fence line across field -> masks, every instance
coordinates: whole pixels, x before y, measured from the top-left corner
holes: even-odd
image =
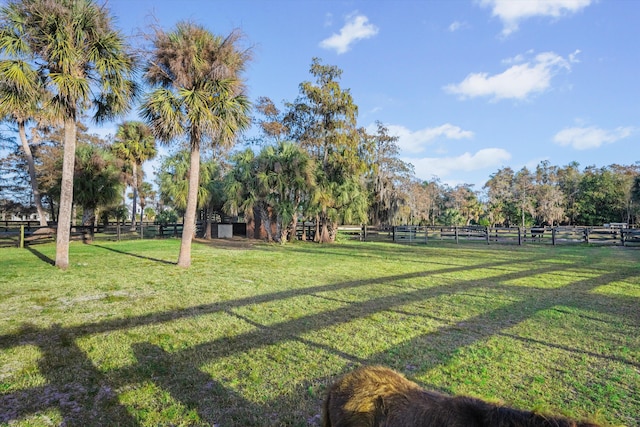
[[[438,242],[476,242],[488,244],[545,244],[549,245],[590,244],[628,246],[640,246],[640,228],[569,226],[543,227],[494,227],[472,226],[421,226],[407,225],[378,227],[354,225],[342,225],[337,229],[341,238],[365,241],[385,241],[403,244],[426,244]],[[80,226],[71,226],[71,240],[120,240],[182,237],[183,223],[157,224],[150,222],[138,222],[134,230],[129,223],[109,223],[92,227]],[[55,226],[41,227],[35,221],[1,221],[0,226],[0,247],[16,246],[21,247],[55,240]],[[246,228],[240,226],[246,224],[215,224],[198,222],[197,236],[208,235],[214,237],[246,236]],[[296,234],[299,239],[313,240],[316,224],[309,222],[299,223]],[[227,227],[224,233],[219,234],[218,227]]]
[[[420,226],[404,225],[389,227],[362,227],[360,232],[357,236],[360,240],[369,241],[392,241],[398,243],[428,244],[432,242],[442,241],[465,242],[482,242],[488,244],[547,244],[552,245],[575,244],[595,244],[628,246],[640,244],[640,229],[601,227],[573,226],[541,227],[493,227],[471,226]],[[353,233],[353,227],[349,226],[345,234],[352,237],[356,237]]]

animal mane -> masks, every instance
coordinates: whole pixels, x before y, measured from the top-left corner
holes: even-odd
[[[487,402],[481,399],[465,396],[451,396],[427,390],[396,372],[384,367],[374,366],[361,368],[347,374],[333,384],[329,390],[324,406],[323,417],[323,427],[600,427],[596,424],[585,422],[578,422],[565,417],[547,415],[532,411],[523,410]]]

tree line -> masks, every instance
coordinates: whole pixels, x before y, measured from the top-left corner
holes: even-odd
[[[589,166],[581,169],[575,161],[565,166],[555,166],[544,160],[532,171],[525,167],[518,171],[505,166],[492,174],[481,190],[469,184],[450,186],[435,179],[426,181],[416,178],[412,165],[399,159],[398,137],[390,135],[386,126],[378,122],[374,133],[355,126],[357,108],[349,92],[338,85],[341,71],[314,58],[310,70],[313,81],[301,83],[299,98],[278,108],[268,97],[259,98],[255,106],[254,121],[261,133],[244,141],[248,147],[225,156],[215,152],[205,159],[199,187],[199,208],[205,217],[213,213],[233,215],[243,214],[245,218],[263,224],[268,240],[284,242],[296,239],[296,223],[301,220],[313,221],[316,226],[315,241],[333,242],[339,224],[400,225],[472,225],[495,226],[572,225],[602,225],[608,223],[624,223],[635,225],[640,215],[640,165]],[[186,152],[179,152],[164,160],[158,171],[159,198],[162,204],[176,209],[179,216],[184,211],[188,165]]]
[[[496,225],[635,223],[640,210],[639,165],[578,168],[576,163],[560,167],[542,161],[534,171],[500,168],[479,191],[468,185],[449,186],[436,179],[424,182],[416,178],[411,164],[400,160],[398,142],[379,121],[373,133],[357,126],[358,108],[349,90],[340,87],[341,70],[314,57],[310,68],[311,80],[300,83],[298,97],[279,106],[264,96],[252,106],[246,94],[244,71],[251,58],[251,50],[243,47],[243,34],[236,30],[225,36],[216,35],[200,25],[182,21],[169,31],[154,27],[147,45],[135,52],[113,24],[107,8],[89,0],[9,0],[0,10],[0,116],[17,132],[20,143],[1,162],[0,195],[5,205],[20,202],[33,206],[44,219],[46,204],[57,223],[56,266],[68,267],[69,229],[74,210],[80,209],[84,223],[127,215],[122,202],[125,188],[132,188],[132,224],[135,228],[137,204],[144,210],[155,198],[158,214],[168,217],[173,210],[183,217],[185,226],[177,265],[188,267],[197,214],[207,217],[214,212],[242,216],[263,226],[269,240],[284,242],[294,239],[298,220],[312,220],[316,225],[315,241],[334,242],[339,224],[395,225],[399,224]],[[136,104],[141,121],[122,122],[111,141],[88,134],[85,121],[115,120]],[[158,195],[144,179],[142,165],[157,154],[156,142],[173,148],[157,172]],[[255,136],[239,138],[252,125],[259,130]],[[11,145],[6,133],[0,143]]]

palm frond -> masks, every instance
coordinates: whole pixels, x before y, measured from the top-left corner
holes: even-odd
[[[147,122],[155,136],[162,141],[167,143],[184,134],[186,130],[184,125],[185,117],[183,106],[182,99],[169,89],[161,88],[157,88],[145,97],[140,107],[140,112],[142,116]]]

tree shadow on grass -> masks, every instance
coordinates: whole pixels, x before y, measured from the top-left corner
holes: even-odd
[[[436,298],[467,293],[477,288],[490,287],[513,289],[507,282],[525,277],[562,271],[566,266],[555,264],[544,265],[530,259],[532,266],[526,270],[506,272],[483,279],[462,280],[437,286],[410,288],[391,295],[376,295],[354,302],[343,300],[343,306],[266,325],[234,311],[240,308],[302,296],[317,296],[325,299],[325,294],[372,285],[388,285],[400,280],[404,281],[477,268],[487,269],[507,264],[499,262],[481,266],[447,268],[303,288],[136,317],[67,327],[38,328],[27,325],[17,333],[0,337],[0,351],[26,345],[38,346],[41,356],[38,365],[39,372],[46,380],[46,384],[0,392],[0,423],[6,423],[50,409],[57,409],[67,425],[110,425],[139,426],[142,422],[136,407],[127,406],[118,399],[119,394],[148,382],[166,392],[182,407],[197,414],[192,423],[226,426],[316,424],[322,396],[312,390],[323,392],[337,372],[303,380],[286,394],[258,403],[243,396],[232,386],[202,370],[204,364],[250,354],[286,342],[294,342],[344,361],[343,371],[360,364],[382,363],[403,371],[411,364],[416,351],[432,351],[431,361],[418,367],[424,371],[451,360],[459,349],[490,337],[503,334],[506,329],[564,301],[580,303],[576,298],[605,283],[638,275],[637,270],[629,269],[577,281],[558,289],[520,289],[521,299],[463,320],[442,325],[435,331],[398,344],[367,357],[361,357],[344,350],[341,342],[322,343],[308,338],[310,333],[326,330],[330,335],[332,328],[387,311],[401,312],[404,305]],[[150,342],[134,343],[131,348],[135,362],[105,371],[98,368],[77,343],[78,338],[204,315],[213,313],[226,313],[251,326],[250,330],[231,336],[223,336],[200,344],[170,352]],[[296,369],[290,364],[281,365],[276,361],[270,361],[274,369]],[[285,408],[298,408],[290,414],[278,413]],[[244,372],[243,366],[236,366],[238,372]]]
[[[0,394],[0,423],[9,423],[26,415],[41,413],[50,409],[56,409],[64,420],[65,425],[83,425],[104,426],[117,425],[136,426],[137,422],[118,401],[118,397],[105,379],[103,374],[96,369],[92,362],[75,343],[75,337],[69,335],[65,329],[55,325],[47,329],[39,329],[25,324],[21,332],[29,336],[32,344],[38,345],[41,355],[38,364],[39,371],[47,380],[47,384],[24,389],[19,389],[13,392]]]
[[[636,367],[638,369],[640,369],[640,361],[636,361],[629,358],[621,357],[613,355],[607,355],[584,349],[575,348],[570,346],[553,343],[528,337],[524,337],[513,334],[505,333],[499,333],[496,335],[531,344],[535,344],[559,350],[579,356],[587,356],[599,359],[604,359]]]
[[[208,425],[228,425],[232,424],[241,425],[246,422],[246,414],[254,414],[262,412],[258,406],[239,395],[210,375],[202,371],[195,361],[177,357],[158,346],[148,343],[139,343],[132,346],[133,352],[138,363],[135,368],[138,376],[151,379],[160,389],[169,393],[176,403],[197,412],[199,419]],[[123,372],[119,375],[121,379],[125,379],[127,375]],[[259,420],[253,419],[254,424]]]
[[[116,249],[104,246],[98,245],[94,243],[91,246],[100,248],[106,250],[133,257],[147,260],[165,264],[173,265],[177,265],[177,262],[174,262],[156,258],[146,256],[137,254]]]
[[[26,245],[26,249],[33,254],[42,261],[48,264],[53,266],[55,265],[55,261],[42,253],[33,248],[31,245]]]

